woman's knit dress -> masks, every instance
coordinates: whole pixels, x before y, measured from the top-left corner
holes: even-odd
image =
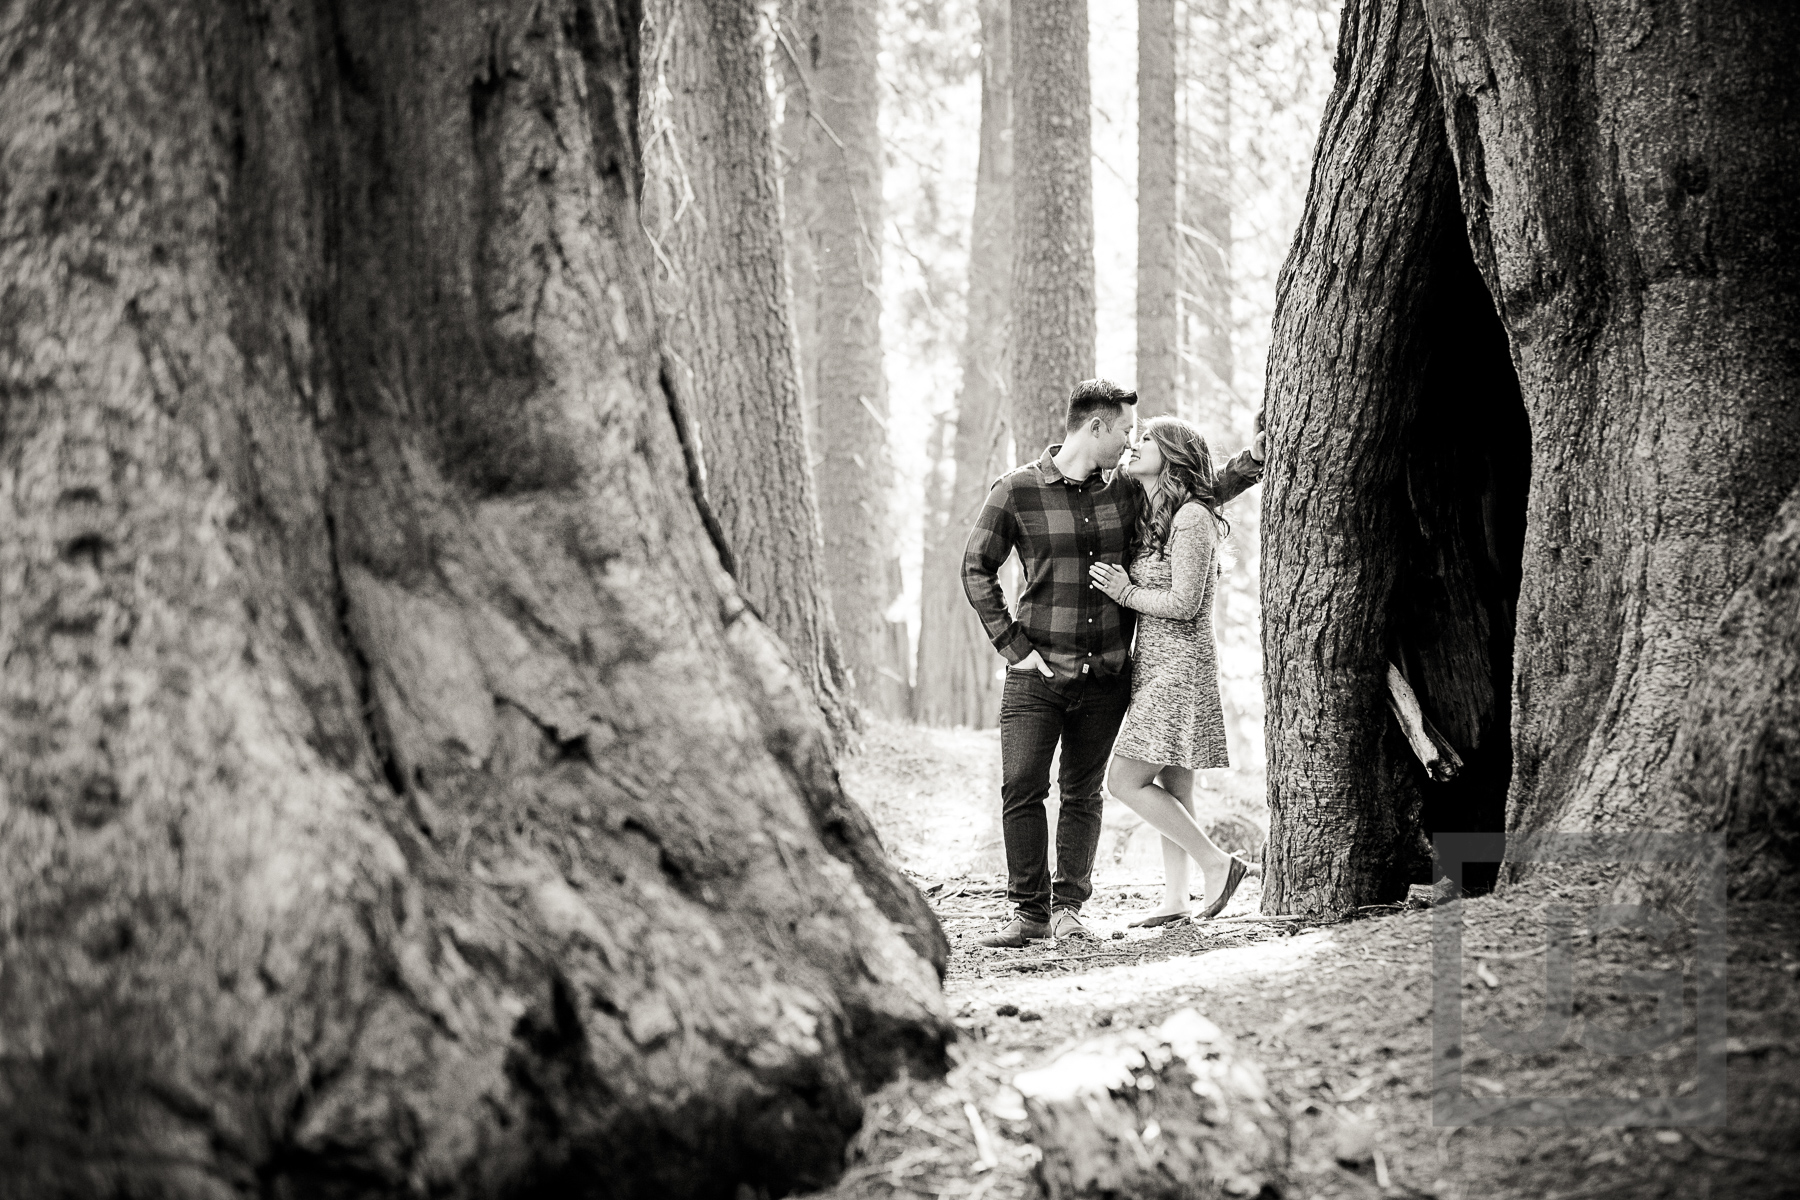
[[[1214,520],[1202,505],[1190,501],[1175,514],[1165,551],[1142,556],[1127,568],[1133,587],[1127,589],[1120,603],[1141,613],[1137,624],[1131,702],[1113,752],[1143,762],[1199,769],[1229,766],[1218,680],[1212,616],[1219,535]]]

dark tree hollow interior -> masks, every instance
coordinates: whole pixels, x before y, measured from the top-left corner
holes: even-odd
[[[1418,827],[1426,841],[1439,832],[1503,831],[1512,760],[1510,737],[1514,628],[1520,585],[1531,458],[1530,426],[1503,324],[1472,256],[1463,220],[1445,221],[1433,240],[1429,295],[1421,328],[1424,368],[1413,414],[1404,431],[1401,518],[1396,534],[1397,569],[1388,651],[1418,695],[1426,714],[1462,758],[1465,768],[1453,779],[1434,783],[1414,759],[1420,799]],[[1477,893],[1493,889],[1499,864],[1472,863],[1464,870],[1464,887]],[[1429,882],[1430,861],[1420,854],[1411,869],[1413,882]]]

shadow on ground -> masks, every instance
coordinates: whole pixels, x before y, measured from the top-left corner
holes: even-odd
[[[1038,1157],[1011,1078],[1108,1029],[1153,1026],[1184,1006],[1198,1009],[1262,1064],[1275,1100],[1295,1118],[1291,1196],[1472,1198],[1743,1197],[1800,1196],[1800,1073],[1796,1070],[1800,913],[1793,905],[1734,904],[1729,911],[1729,1020],[1724,1038],[1701,1038],[1695,1019],[1696,945],[1686,928],[1662,940],[1620,929],[1593,937],[1580,922],[1571,948],[1575,1019],[1564,1037],[1537,1053],[1503,1053],[1478,1033],[1491,1018],[1514,1030],[1534,1027],[1546,1010],[1545,910],[1556,905],[1587,914],[1608,899],[1605,879],[1570,881],[1546,875],[1498,894],[1428,911],[1377,910],[1329,925],[1257,921],[1258,881],[1248,881],[1221,922],[1125,933],[1125,921],[1154,902],[1156,878],[1122,879],[1115,873],[1086,907],[1095,941],[1044,942],[1016,952],[980,949],[974,939],[1007,915],[998,877],[921,878],[953,942],[946,994],[964,1035],[947,1081],[901,1081],[873,1098],[846,1177],[827,1197],[1014,1197],[1039,1195],[1032,1171]],[[1592,1128],[1558,1125],[1554,1097],[1689,1097],[1700,1087],[1700,1064],[1717,1060],[1725,1067],[1727,1106],[1708,1123],[1680,1127]],[[1595,1031],[1655,1028],[1659,1001],[1635,971],[1683,979],[1680,1033],[1641,1054],[1605,1055],[1584,1048]],[[1466,1033],[1458,1045],[1434,1044],[1433,930],[1439,919],[1462,923],[1461,980],[1447,983]],[[1496,1106],[1495,1125],[1433,1124],[1433,1066],[1460,1065],[1460,1094]],[[902,855],[933,827],[931,813],[919,805],[903,828],[876,815]],[[978,769],[970,769],[971,791],[956,801],[972,811],[996,803]]]

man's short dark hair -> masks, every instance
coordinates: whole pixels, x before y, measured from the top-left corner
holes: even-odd
[[[1076,384],[1070,393],[1065,428],[1071,432],[1086,423],[1091,417],[1099,416],[1110,426],[1122,413],[1124,406],[1135,406],[1138,398],[1135,391],[1129,391],[1106,379],[1089,379]]]

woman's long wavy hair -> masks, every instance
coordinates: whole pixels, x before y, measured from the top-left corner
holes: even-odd
[[[1164,461],[1154,500],[1141,510],[1133,542],[1133,558],[1165,552],[1174,516],[1184,504],[1194,500],[1202,504],[1218,525],[1221,537],[1230,535],[1230,523],[1222,516],[1215,488],[1216,475],[1210,450],[1204,438],[1192,424],[1175,416],[1157,416],[1145,424],[1141,436],[1155,438]]]

